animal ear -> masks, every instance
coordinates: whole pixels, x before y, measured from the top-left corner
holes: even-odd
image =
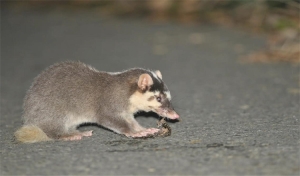
[[[156,70],[155,73],[160,79],[162,79],[162,75],[160,71],[158,70]]]
[[[142,90],[146,90],[147,88],[148,87],[152,85],[153,83],[153,81],[150,75],[145,73],[145,74],[140,75],[139,78],[138,83],[138,87]]]

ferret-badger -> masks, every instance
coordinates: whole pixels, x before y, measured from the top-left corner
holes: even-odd
[[[25,143],[30,143],[53,140],[80,140],[84,136],[92,136],[92,131],[81,132],[76,129],[80,124],[89,123],[96,123],[117,133],[126,135],[128,137],[145,137],[154,135],[160,130],[157,128],[144,128],[134,119],[134,114],[139,111],[152,111],[161,116],[171,119],[179,119],[179,115],[174,110],[170,102],[171,98],[170,92],[162,79],[161,71],[152,71],[139,68],[130,69],[123,72],[118,72],[114,73],[108,72],[101,72],[90,66],[79,62],[73,62],[69,61],[52,65],[35,78],[24,99],[23,110],[23,117],[24,124],[20,129],[15,132],[15,138],[19,141]]]

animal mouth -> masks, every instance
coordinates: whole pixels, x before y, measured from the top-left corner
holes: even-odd
[[[157,108],[159,109],[155,109],[155,112],[159,115],[163,117],[166,117],[170,119],[179,119],[179,115],[173,110],[171,110],[163,108]]]
[[[154,109],[154,113],[155,112],[159,115],[163,117],[166,117],[167,115],[167,110],[163,108],[156,108],[158,109]]]

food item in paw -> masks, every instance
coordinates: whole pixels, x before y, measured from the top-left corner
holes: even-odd
[[[170,136],[171,134],[171,128],[164,119],[163,117],[158,123],[158,127],[160,130],[157,134],[157,136],[163,137]]]

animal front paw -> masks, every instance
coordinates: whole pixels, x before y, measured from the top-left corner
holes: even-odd
[[[159,129],[155,128],[149,128],[138,132],[129,134],[124,134],[128,137],[139,138],[143,138],[154,137],[159,131]]]

